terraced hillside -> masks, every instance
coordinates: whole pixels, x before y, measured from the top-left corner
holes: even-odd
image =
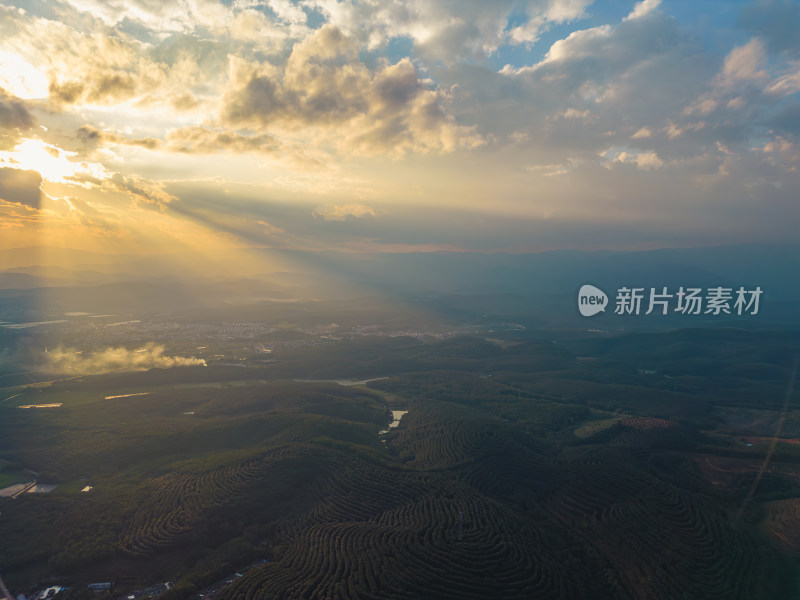
[[[247,599],[536,598],[756,600],[793,597],[800,581],[797,505],[800,489],[795,446],[779,443],[765,467],[763,450],[739,440],[747,429],[730,430],[734,406],[715,411],[716,401],[657,389],[651,406],[636,395],[648,393],[647,378],[600,382],[583,364],[565,371],[563,355],[552,371],[535,375],[509,369],[519,361],[518,347],[506,369],[494,373],[430,370],[381,378],[362,386],[249,378],[218,382],[170,385],[166,377],[125,378],[126,388],[104,389],[101,379],[28,389],[10,403],[0,403],[3,436],[0,446],[4,469],[30,469],[60,486],[53,492],[0,500],[0,571],[12,589],[23,591],[35,582],[115,581],[118,595],[169,578],[178,582],[164,600],[196,598],[213,583],[230,578],[215,595],[222,600]],[[397,427],[384,432],[392,409],[407,411]],[[38,412],[17,409],[18,404],[61,404]],[[486,345],[449,344],[474,354]],[[494,365],[503,359],[493,348],[487,355]],[[620,389],[619,408],[608,409]]]
[[[402,466],[354,464],[320,491],[319,504],[282,531],[285,541],[273,562],[254,570],[222,592],[221,598],[656,598],[768,598],[781,593],[781,556],[754,533],[733,525],[729,514],[699,492],[676,485],[648,464],[646,439],[635,449],[617,446],[605,449],[581,447],[557,456],[545,456],[538,444],[500,420],[478,419],[473,408],[459,418],[452,403],[412,402],[400,428],[390,436],[389,451],[397,454]]]

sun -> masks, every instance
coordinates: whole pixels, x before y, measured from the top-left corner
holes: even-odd
[[[51,182],[87,186],[87,177],[97,180],[108,179],[111,175],[101,164],[84,161],[75,161],[70,159],[78,153],[64,150],[38,139],[26,139],[20,143],[11,151],[0,152],[0,167],[4,167],[25,170],[31,170],[39,172],[43,179]]]

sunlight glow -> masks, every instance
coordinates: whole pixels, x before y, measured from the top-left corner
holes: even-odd
[[[83,161],[74,161],[69,159],[78,153],[66,151],[37,139],[26,139],[15,147],[13,151],[0,151],[0,167],[38,171],[44,179],[56,183],[64,183],[83,186],[87,188],[92,185],[88,179],[101,180],[108,179],[113,175],[100,164]]]
[[[0,50],[0,64],[2,68],[0,72],[0,87],[21,99],[47,98],[49,94],[49,86],[47,77],[18,54]]]

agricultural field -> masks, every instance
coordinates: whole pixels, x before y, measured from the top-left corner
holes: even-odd
[[[216,598],[578,598],[635,600],[652,598],[755,599],[792,598],[800,588],[800,446],[786,442],[756,444],[746,441],[759,436],[794,435],[792,410],[800,407],[798,395],[788,387],[790,367],[779,352],[759,397],[738,392],[757,387],[757,381],[731,368],[705,376],[684,372],[673,355],[653,355],[661,339],[581,340],[571,334],[558,343],[538,340],[499,344],[475,337],[423,342],[378,337],[323,346],[304,355],[295,349],[275,353],[273,363],[242,368],[190,367],[93,376],[15,390],[14,397],[0,402],[0,477],[30,469],[41,483],[59,484],[51,493],[0,499],[0,571],[11,590],[22,592],[45,583],[81,584],[113,580],[117,595],[168,580],[177,582],[162,598],[187,600],[222,580]],[[393,411],[405,411],[397,426],[387,429]]]

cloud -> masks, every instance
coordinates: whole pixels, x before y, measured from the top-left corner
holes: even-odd
[[[151,150],[159,148],[162,144],[161,140],[152,137],[146,138],[129,138],[110,131],[104,131],[88,124],[80,127],[76,132],[76,139],[84,146],[90,148],[95,148],[99,146],[103,146],[109,143],[143,147]]]
[[[606,166],[610,166],[614,163],[629,164],[635,165],[639,169],[648,170],[657,169],[663,166],[663,162],[659,156],[654,152],[648,152],[635,149],[628,149],[610,148],[600,154],[603,158],[607,160]]]
[[[587,29],[576,30],[552,44],[542,60],[533,65],[518,67],[508,66],[500,72],[506,79],[514,79],[523,85],[525,93],[535,92],[544,110],[564,110],[562,105],[567,104],[580,111],[581,105],[588,106],[602,104],[619,106],[622,100],[639,109],[647,106],[641,95],[646,94],[660,105],[673,107],[676,98],[681,98],[691,89],[699,90],[706,84],[709,70],[702,56],[703,49],[694,38],[681,32],[675,20],[657,11],[647,13],[647,18],[632,18],[616,24],[603,24]]]
[[[594,28],[572,32],[569,36],[552,44],[541,65],[563,61],[595,56],[603,63],[609,58],[618,58],[618,56],[599,56],[594,54],[598,47],[611,36],[612,28],[608,25],[603,25]],[[607,49],[612,49],[612,46],[607,46]]]
[[[788,96],[800,92],[800,60],[790,63],[788,72],[775,78],[765,89],[765,94],[781,97]]]
[[[114,144],[118,145],[144,148],[148,150],[169,152],[187,155],[238,154],[249,153],[269,156],[275,160],[288,165],[307,168],[324,166],[324,157],[319,153],[314,153],[297,144],[288,144],[280,141],[274,136],[265,133],[245,134],[227,129],[198,126],[187,126],[167,129],[163,139],[155,137],[131,137],[114,131],[102,130],[87,124],[77,129],[76,135],[81,151],[94,151]],[[131,183],[118,180],[117,183],[131,191]],[[151,203],[158,195],[150,191],[149,195]],[[170,198],[162,197],[157,203],[162,204]]]
[[[0,168],[0,199],[16,204],[27,206],[37,210],[40,208],[42,193],[40,188],[42,181],[42,177],[40,173],[32,170],[22,170],[10,168]]]
[[[154,31],[165,32],[190,32],[198,26],[212,27],[220,19],[224,19],[229,15],[223,5],[212,0],[180,0],[172,2],[155,2],[147,0],[66,0],[74,8],[101,20],[107,25],[112,26],[119,24],[126,20],[139,23]]]
[[[123,371],[142,371],[154,368],[167,368],[187,366],[206,366],[206,362],[202,359],[192,357],[170,356],[164,355],[165,350],[164,346],[151,342],[141,347],[131,350],[124,347],[110,347],[97,351],[84,353],[72,348],[60,346],[45,353],[43,357],[45,370],[61,374],[82,375],[114,370]]]
[[[48,181],[88,187],[110,177],[110,173],[100,163],[73,160],[77,153],[65,150],[36,138],[29,138],[18,142],[11,151],[0,151],[0,167],[7,166],[12,168],[34,170],[41,174],[42,178]]]
[[[0,87],[0,126],[4,129],[28,130],[35,126],[36,120],[28,110],[24,101],[16,97],[9,94]]]
[[[800,29],[800,8],[796,2],[781,0],[760,0],[744,7],[740,13],[737,21],[740,27],[766,41],[772,52],[791,52],[796,53],[800,47],[800,38],[797,33]]]
[[[295,45],[284,69],[268,64],[254,65],[235,57],[231,58],[230,68],[233,87],[225,102],[224,120],[232,124],[258,124],[267,126],[281,122],[298,124],[343,123],[368,109],[365,94],[370,86],[370,71],[357,59],[358,45],[334,26],[324,26],[312,36]]]
[[[102,20],[76,15],[63,7],[57,18],[45,18],[23,11],[8,11],[0,15],[4,21],[0,31],[0,51],[16,57],[19,64],[35,65],[36,76],[47,82],[45,95],[52,107],[59,111],[67,111],[72,107],[125,105],[127,113],[135,113],[146,107],[155,106],[183,112],[201,106],[204,98],[197,99],[198,91],[209,95],[213,88],[207,86],[220,71],[217,59],[224,65],[225,53],[220,58],[208,51],[208,46],[216,46],[218,42],[184,39],[160,40],[140,30],[130,33],[127,27],[109,28]],[[14,52],[4,52],[5,47]]]
[[[262,134],[247,136],[236,132],[226,131],[213,131],[204,127],[196,126],[192,126],[168,130],[166,136],[166,148],[172,151],[186,153],[208,153],[229,152],[240,153],[251,152],[269,154],[275,154],[283,146],[272,135]]]
[[[745,45],[732,49],[725,58],[721,70],[711,82],[710,90],[703,94],[685,109],[684,113],[690,115],[695,114],[703,116],[708,115],[721,108],[725,107],[734,109],[743,107],[746,102],[741,94],[747,94],[751,100],[756,96],[761,95],[761,85],[768,76],[767,72],[762,68],[767,62],[767,58],[764,45],[760,40],[754,38]]]
[[[800,147],[796,144],[791,142],[786,139],[779,136],[773,141],[771,141],[764,145],[762,151],[769,156],[767,160],[770,164],[784,166],[789,169],[793,168],[797,171],[797,166],[800,165]]]
[[[360,204],[346,204],[338,205],[339,204],[330,206],[319,208],[313,212],[314,216],[320,217],[326,221],[343,221],[353,218],[376,217],[376,211],[370,207]]]
[[[560,116],[566,119],[587,119],[591,117],[591,111],[588,109],[583,110],[579,110],[574,108],[567,108]]]
[[[626,20],[641,18],[654,12],[660,4],[661,0],[643,0],[636,4],[631,12],[625,19]]]
[[[124,175],[120,173],[115,173],[106,184],[114,189],[127,194],[136,205],[151,205],[163,209],[171,202],[175,200],[175,197],[166,192],[162,183],[139,176],[135,175]]]
[[[728,86],[740,81],[763,79],[768,75],[761,67],[766,63],[766,50],[761,40],[755,38],[743,46],[735,48],[726,56],[719,80],[719,85]]]
[[[792,124],[792,119],[783,118],[791,114],[797,101],[794,97],[800,90],[800,60],[771,60],[767,47],[761,39],[753,38],[746,44],[732,49],[726,56],[718,73],[711,81],[708,89],[685,107],[682,115],[703,119],[702,124],[707,136],[716,133],[722,134],[716,140],[726,144],[737,143],[744,145],[754,136],[790,135],[798,131]],[[765,125],[775,129],[775,131],[764,131]]]
[[[134,96],[140,88],[134,74],[127,72],[84,72],[82,78],[78,80],[72,79],[61,81],[57,79],[51,79],[49,87],[50,98],[57,103],[74,104],[115,104],[126,100]]]
[[[44,19],[25,22],[26,27],[19,34],[17,43],[27,45],[37,56],[37,63],[48,72],[50,101],[57,105],[113,105],[147,95],[166,81],[165,65],[150,60],[138,41],[121,32],[110,34],[103,32],[83,33],[58,22]]]
[[[482,115],[481,127],[494,133],[501,127],[527,130],[529,155],[525,164],[562,164],[569,158],[597,163],[597,156],[611,145],[624,146],[633,135],[640,142],[640,150],[656,152],[663,161],[666,138],[657,134],[671,122],[682,131],[689,131],[695,120],[682,114],[683,107],[708,90],[708,81],[715,75],[717,66],[707,56],[697,38],[681,31],[675,19],[659,10],[652,10],[635,18],[574,31],[552,44],[541,60],[535,64],[519,67],[509,65],[497,73],[500,82],[486,78],[481,97],[482,105],[502,107],[496,112]],[[496,97],[491,95],[491,89],[504,90]],[[687,145],[674,152],[687,152]]]
[[[268,222],[264,220],[258,220],[257,224],[263,227],[264,234],[271,237],[274,236],[279,236],[286,233],[286,230],[279,227],[275,226]]]
[[[30,99],[46,97],[47,93],[47,79],[39,69],[26,60],[16,51],[0,50],[0,88],[4,88],[6,92],[23,99]],[[0,10],[0,20],[6,16]]]
[[[668,165],[670,171],[677,168],[697,174],[705,168],[711,176],[726,159],[719,151],[719,144],[735,153],[749,153],[751,148],[777,136],[792,137],[792,124],[800,63],[789,55],[770,56],[768,43],[754,37],[718,58],[696,37],[680,27],[680,23],[655,2],[639,3],[627,18],[615,24],[603,24],[573,32],[552,44],[542,60],[529,66],[507,66],[497,74],[508,83],[498,83],[486,78],[487,89],[504,89],[501,98],[483,92],[483,105],[501,104],[504,111],[491,115],[495,127],[488,125],[486,113],[479,122],[484,130],[496,132],[498,124],[528,133],[529,164],[563,164],[568,157],[579,158],[607,166],[626,164],[652,173]],[[559,118],[579,114],[590,109],[592,118],[576,126],[575,119]],[[606,153],[609,147],[618,149],[611,157]],[[635,139],[637,149],[627,147]],[[611,169],[620,175],[625,169]]]
[[[796,102],[786,106],[766,121],[768,125],[779,132],[798,138],[800,138],[800,102]]]
[[[10,150],[23,130],[33,128],[29,162],[0,162],[0,166],[39,170],[54,201],[35,213],[33,198],[1,207],[17,220],[53,218],[115,219],[121,227],[142,217],[163,224],[187,223],[257,244],[330,248],[352,244],[431,246],[439,241],[459,246],[506,243],[501,226],[492,232],[498,238],[478,243],[482,224],[497,212],[518,225],[516,243],[523,243],[530,220],[542,218],[568,232],[568,219],[612,219],[642,223],[663,205],[683,217],[705,209],[696,226],[741,232],[732,221],[747,215],[779,229],[791,223],[790,190],[797,189],[800,75],[795,3],[761,0],[743,10],[739,33],[721,29],[717,7],[709,11],[709,35],[697,35],[697,21],[667,2],[630,0],[621,11],[579,0],[243,0],[221,3],[185,0],[170,4],[141,0],[62,0],[37,3],[24,11],[0,6],[0,79],[8,90],[0,98],[1,143]],[[23,95],[19,69],[6,69],[5,55],[36,69],[53,97]],[[455,219],[468,219],[469,227],[441,227]],[[413,206],[406,218],[396,217],[402,206]],[[246,202],[233,197],[249,185]],[[615,22],[602,20],[610,12],[620,15]],[[34,191],[34,177],[20,188]],[[106,207],[97,215],[86,207]]]
[[[524,2],[508,0],[412,0],[405,2],[382,0],[363,2],[351,0],[310,0],[306,3],[323,14],[328,22],[350,35],[355,36],[369,49],[383,48],[392,40],[401,39],[411,41],[415,55],[427,60],[449,64],[468,58],[483,60],[508,43],[530,45],[536,41],[541,33],[553,24],[562,23],[582,17],[591,0],[531,0]]]
[[[263,130],[303,131],[308,135],[322,135],[344,153],[367,154],[391,152],[397,156],[407,152],[450,151],[464,147],[474,147],[483,143],[475,128],[459,125],[445,108],[449,95],[421,80],[412,62],[404,58],[394,64],[371,70],[358,58],[359,47],[356,39],[345,34],[335,26],[326,25],[294,47],[284,67],[267,63],[253,64],[236,57],[230,59],[230,88],[224,100],[222,120],[229,127],[256,127]]]

